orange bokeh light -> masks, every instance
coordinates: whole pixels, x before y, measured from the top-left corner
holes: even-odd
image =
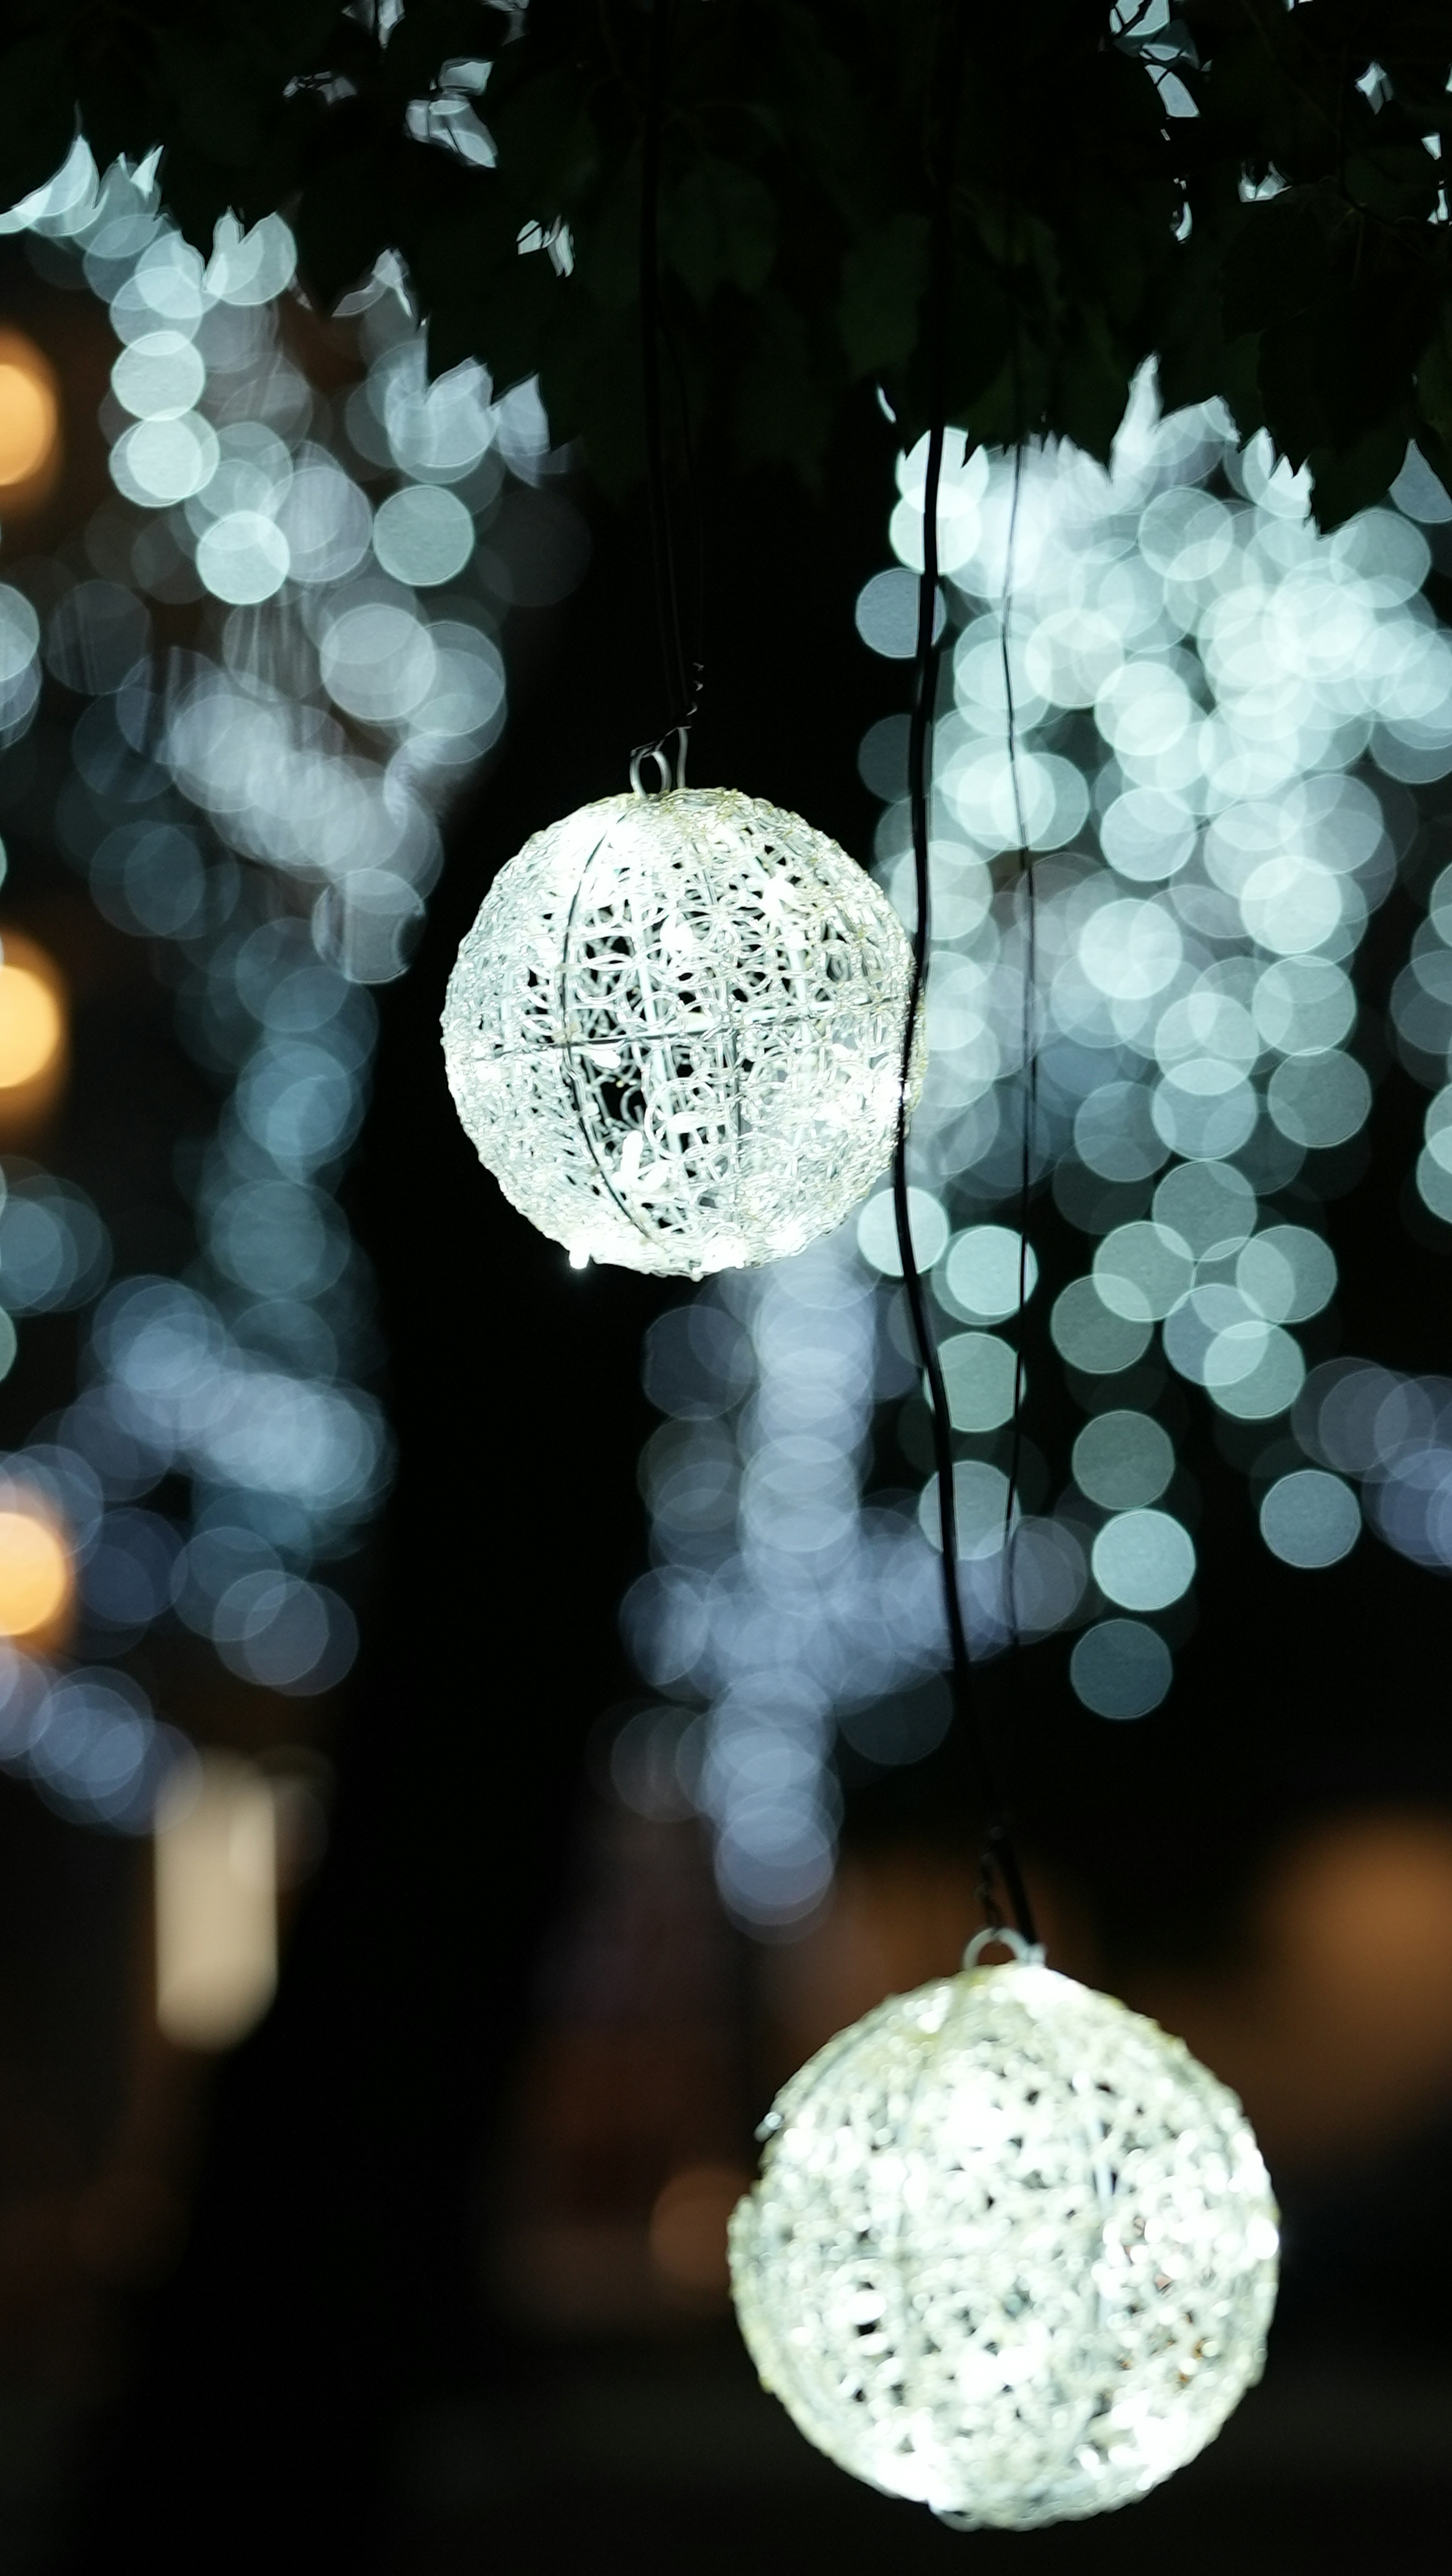
[[[65,988],[57,968],[45,950],[29,938],[7,929],[0,938],[0,1124],[9,1133],[49,1110],[66,1070],[68,1017]]]
[[[732,2166],[712,2164],[689,2167],[672,2178],[657,2197],[649,2225],[650,2254],[656,2270],[672,2287],[698,2297],[724,2297],[728,2286],[727,2225],[732,2210],[749,2185],[751,2178]]]
[[[7,960],[0,964],[0,1090],[32,1082],[52,1068],[64,1044],[65,1022],[57,993],[32,967]]]
[[[67,1541],[50,1512],[37,1500],[12,1489],[0,1499],[0,1635],[26,1647],[57,1643],[68,1623],[74,1596],[74,1564]]]
[[[58,455],[60,412],[55,376],[47,360],[32,342],[15,331],[0,331],[0,506],[13,507],[17,500],[41,497]]]

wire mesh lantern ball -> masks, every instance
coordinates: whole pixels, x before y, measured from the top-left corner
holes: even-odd
[[[861,1199],[892,1154],[913,961],[905,934],[881,891],[836,844],[791,814],[734,791],[672,789],[657,796],[628,791],[579,810],[534,836],[499,873],[459,953],[442,1022],[448,1078],[464,1127],[511,1202],[581,1266],[588,1260],[692,1277],[789,1255],[835,1227]]]
[[[1026,2528],[1116,2507],[1144,2493],[1200,2452],[1261,2372],[1276,2283],[1278,2219],[1258,2147],[1235,2097],[1153,2022],[1053,1971],[1014,1936],[1012,1964],[976,1967],[888,2001],[825,2046],[784,2088],[767,2122],[763,2176],[731,2220],[732,2281],[741,2328],[765,2386],[780,2398],[802,2431],[843,2468],[885,2491],[924,2502],[954,2526]]]

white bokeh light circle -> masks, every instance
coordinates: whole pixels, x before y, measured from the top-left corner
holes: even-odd
[[[1140,1612],[1161,1609],[1183,1596],[1195,1574],[1195,1550],[1190,1534],[1172,1514],[1158,1509],[1139,1508],[1114,1514],[1097,1533],[1090,1553],[1094,1577],[1108,1599],[1127,1609]]]
[[[186,500],[205,489],[215,471],[219,454],[218,437],[208,422],[193,412],[173,418],[138,420],[118,437],[109,459],[112,479],[124,498],[143,508],[155,509]]]
[[[738,2206],[730,2228],[733,2287],[740,2327],[763,2380],[806,2435],[842,2467],[880,2489],[920,2501],[960,2527],[1030,2528],[1117,2507],[1145,2493],[1203,2450],[1260,2372],[1277,2279],[1278,2221],[1263,2162],[1236,2097],[1153,2022],[1047,1968],[1019,1942],[1013,1964],[965,1971],[886,2002],[830,2042],[784,2087],[769,2118],[762,2179]]]
[[[236,605],[254,605],[274,595],[288,576],[290,557],[286,539],[271,518],[255,510],[235,510],[216,520],[199,539],[196,549],[196,570],[208,589],[218,598]]]
[[[418,485],[402,487],[381,504],[375,519],[371,538],[380,566],[397,580],[421,586],[439,585],[460,573],[475,548],[474,517],[458,495],[441,485]]]
[[[172,420],[190,412],[206,385],[206,365],[190,338],[173,328],[146,332],[125,345],[112,368],[112,389],[127,412],[142,420]]]
[[[448,1077],[465,1128],[512,1204],[573,1257],[689,1277],[793,1254],[842,1222],[889,1160],[895,1139],[911,957],[906,936],[882,893],[841,848],[794,816],[731,790],[676,790],[655,797],[626,792],[579,810],[534,837],[497,877],[460,952],[442,1022]]]

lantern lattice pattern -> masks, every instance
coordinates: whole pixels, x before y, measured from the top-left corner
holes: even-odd
[[[1236,2098],[1154,2023],[1046,1968],[1029,1952],[1020,1963],[965,1972],[887,2002],[831,2042],[785,2086],[770,2117],[762,2178],[732,2217],[731,2256],[737,2315],[762,2378],[810,2439],[846,2470],[885,2490],[925,2502],[958,2527],[1030,2527],[1117,2506],[1145,2492],[1199,2452],[1260,2373],[1276,2281],[1277,2219],[1260,2153]]]
[[[789,1255],[839,1224],[882,1170],[895,1140],[911,957],[905,934],[879,889],[839,847],[796,817],[732,791],[676,790],[653,798],[627,792],[586,807],[533,837],[497,877],[460,952],[443,1013],[448,1078],[466,1130],[513,1205],[573,1256],[689,1276]]]

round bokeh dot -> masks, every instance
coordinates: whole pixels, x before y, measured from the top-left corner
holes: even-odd
[[[1295,1339],[1280,1326],[1265,1326],[1263,1337],[1257,1332],[1254,1364],[1233,1377],[1224,1363],[1205,1372],[1205,1381],[1218,1408],[1243,1420],[1264,1420],[1288,1409],[1299,1393],[1306,1374],[1304,1355]],[[1230,1334],[1218,1337],[1229,1344]]]
[[[373,549],[382,568],[396,578],[419,587],[435,586],[452,578],[464,568],[474,548],[475,532],[472,514],[455,492],[437,484],[401,488],[382,503],[373,524]]]
[[[890,1189],[877,1192],[860,1211],[856,1229],[859,1249],[867,1263],[887,1277],[901,1277],[902,1273],[895,1218],[893,1194]],[[939,1200],[931,1193],[915,1187],[908,1191],[909,1222],[914,1253],[920,1273],[929,1270],[940,1258],[948,1242],[948,1220]]]
[[[1114,1229],[1101,1243],[1094,1256],[1093,1273],[1098,1296],[1113,1313],[1135,1323],[1164,1319],[1191,1286],[1194,1265],[1178,1235],[1156,1222],[1136,1222]]]
[[[1154,1194],[1153,1211],[1156,1222],[1181,1240],[1196,1260],[1223,1259],[1237,1251],[1253,1233],[1257,1214],[1256,1194],[1245,1176],[1233,1166],[1213,1159],[1179,1163],[1159,1184]]]
[[[1094,1417],[1079,1434],[1073,1449],[1073,1470],[1078,1487],[1087,1497],[1113,1512],[1134,1509],[1156,1501],[1174,1472],[1174,1450],[1168,1435],[1148,1414],[1117,1408]]]
[[[1167,1512],[1146,1508],[1123,1512],[1110,1519],[1098,1533],[1092,1548],[1092,1571],[1104,1596],[1125,1609],[1142,1612],[1163,1609],[1181,1597],[1193,1579],[1196,1559],[1193,1541],[1184,1526]]]
[[[1361,1528],[1361,1513],[1355,1492],[1337,1476],[1310,1467],[1284,1475],[1268,1489],[1261,1502],[1259,1518],[1262,1535],[1268,1548],[1288,1565],[1308,1569],[1325,1567],[1343,1560],[1355,1544]]]
[[[1082,1278],[1069,1284],[1056,1301],[1051,1314],[1051,1335],[1063,1358],[1072,1366],[1090,1375],[1109,1375],[1131,1367],[1143,1356],[1151,1337],[1151,1323],[1114,1313],[1103,1303],[1093,1278]]]
[[[1311,1057],[1289,1059],[1276,1068],[1267,1087],[1267,1104],[1274,1123],[1290,1140],[1308,1148],[1328,1149],[1349,1140],[1365,1124],[1371,1105],[1371,1083],[1363,1067],[1353,1058],[1335,1049]]]
[[[1132,1720],[1148,1714],[1165,1700],[1174,1673],[1170,1649],[1158,1632],[1135,1618],[1109,1618],[1086,1630],[1077,1641],[1070,1662],[1070,1681],[1082,1704],[1095,1714],[1112,1720]]]
[[[1103,1179],[1122,1184],[1141,1182],[1164,1164],[1170,1149],[1154,1125],[1145,1085],[1117,1080],[1097,1085],[1080,1104],[1074,1119],[1074,1144],[1080,1159]]]
[[[969,1433],[990,1432],[1008,1421],[1013,1410],[1018,1371],[1016,1356],[1010,1344],[992,1333],[968,1332],[948,1337],[941,1343],[939,1356],[953,1427]]]
[[[193,414],[170,419],[139,421],[121,435],[110,453],[111,477],[124,497],[144,507],[156,508],[182,501],[202,491],[215,471],[219,452],[218,440],[210,425]]]
[[[1416,1170],[1416,1188],[1430,1212],[1445,1222],[1452,1224],[1452,1172],[1425,1146],[1419,1155]]]
[[[939,1284],[946,1304],[969,1320],[997,1322],[1017,1312],[1021,1284],[1025,1298],[1033,1293],[1039,1271],[1032,1245],[1025,1246],[1016,1230],[997,1224],[980,1224],[955,1235],[940,1267]]]
[[[237,510],[215,521],[199,539],[196,551],[197,572],[209,591],[219,599],[238,605],[253,605],[276,594],[287,576],[290,562],[288,542],[273,520],[256,510]]]
[[[1337,1276],[1335,1258],[1328,1243],[1304,1227],[1277,1224],[1252,1238],[1239,1255],[1235,1274],[1237,1287],[1266,1322],[1281,1323],[1304,1320],[1323,1309],[1334,1292]]]

